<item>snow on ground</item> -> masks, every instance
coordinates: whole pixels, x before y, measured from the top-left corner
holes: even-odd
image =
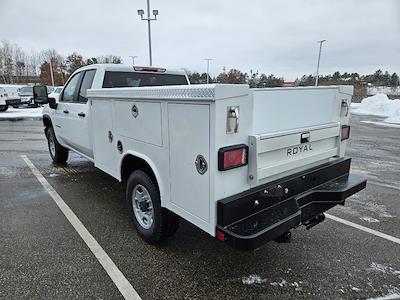
[[[258,275],[254,274],[248,276],[242,277],[242,283],[248,285],[258,284],[262,284],[266,282],[267,280],[262,278]]]
[[[399,300],[400,298],[400,293],[394,292],[396,293],[391,293],[387,295],[379,297],[373,298],[369,298],[366,300]]]
[[[13,119],[18,118],[16,119],[23,118],[35,118],[42,117],[42,113],[43,107],[38,107],[40,108],[20,108],[16,109],[14,108],[10,108],[6,111],[4,112],[0,112],[0,119]]]
[[[383,121],[388,124],[389,123],[400,124],[400,99],[390,100],[385,94],[379,93],[379,94],[363,99],[361,103],[352,103],[351,108],[351,112],[354,114],[369,115],[373,115],[386,117],[387,118]]]

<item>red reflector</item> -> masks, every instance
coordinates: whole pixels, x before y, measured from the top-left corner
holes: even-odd
[[[346,125],[344,125],[343,127],[342,125],[341,132],[341,141],[348,139],[350,134],[350,126]]]
[[[246,150],[243,148],[241,149],[239,149],[227,151],[224,154],[224,169],[226,169],[242,165],[245,163],[246,154]]]
[[[216,232],[216,238],[221,241],[225,241],[225,238],[224,233],[217,231]]]
[[[240,145],[230,146],[222,148],[218,151],[218,167],[219,171],[223,171],[246,165],[247,165],[248,157],[248,148],[246,145],[242,144]]]

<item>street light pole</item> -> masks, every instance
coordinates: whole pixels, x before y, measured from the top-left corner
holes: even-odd
[[[53,69],[52,63],[52,59],[50,56],[50,71],[52,86],[54,86],[54,82]]]
[[[319,70],[320,62],[322,47],[322,43],[326,41],[327,40],[319,40],[321,41],[317,41],[320,45],[319,50],[318,61],[317,66],[317,70],[316,77],[315,86],[318,86],[319,76]]]
[[[130,56],[128,57],[132,58],[132,66],[136,65],[135,64],[135,58],[139,57],[137,56]]]
[[[153,10],[152,12],[154,16],[154,18],[151,18],[150,15],[150,0],[147,0],[147,18],[145,18],[143,17],[144,13],[144,10],[143,9],[139,9],[138,12],[138,14],[141,18],[141,20],[146,21],[147,21],[148,25],[148,34],[149,54],[149,65],[152,66],[152,54],[151,35],[151,21],[153,21],[157,20],[157,15],[159,14],[158,10]]]
[[[209,76],[210,78],[209,73],[209,64],[211,60],[214,60],[211,58],[204,58],[204,59],[207,63],[207,84],[209,84]]]

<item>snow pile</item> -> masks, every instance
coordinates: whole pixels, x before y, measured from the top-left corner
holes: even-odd
[[[42,117],[42,112],[43,108],[41,107],[39,108],[17,108],[19,109],[10,108],[6,111],[4,112],[0,112],[0,119],[11,119],[32,118],[37,118]]]
[[[369,115],[373,115],[387,117],[383,122],[392,123],[400,123],[400,99],[391,100],[384,94],[379,93],[379,94],[366,98],[362,100],[361,104],[356,105],[352,104],[352,113],[356,114]]]

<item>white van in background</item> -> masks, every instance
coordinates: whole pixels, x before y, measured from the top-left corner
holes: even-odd
[[[13,85],[0,85],[0,112],[6,111],[7,110],[9,106],[18,107],[21,103],[21,99],[19,95],[19,86]]]

